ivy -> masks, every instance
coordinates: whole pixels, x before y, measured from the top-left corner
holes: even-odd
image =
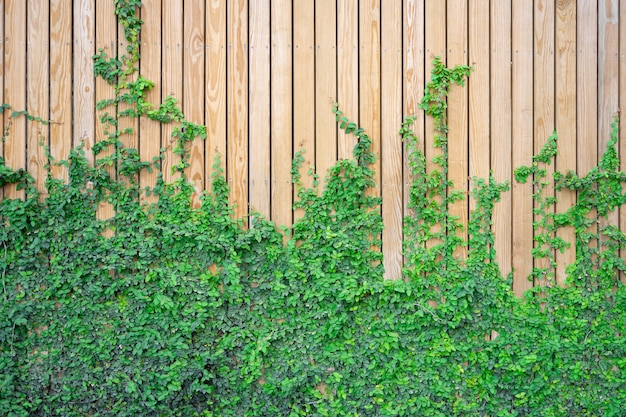
[[[624,174],[619,171],[617,122],[600,164],[584,176],[547,171],[556,154],[558,137],[553,134],[530,166],[516,169],[516,179],[534,185],[536,242],[533,258],[548,266],[530,276],[549,284],[516,299],[510,290],[511,276],[503,277],[497,264],[492,227],[492,209],[509,186],[492,178],[472,178],[475,206],[467,227],[467,239],[459,237],[460,221],[450,214],[449,206],[462,196],[448,177],[446,97],[450,88],[461,88],[471,69],[465,66],[447,68],[437,58],[420,107],[434,120],[441,154],[429,166],[412,129],[413,117],[406,118],[399,132],[406,146],[412,179],[404,245],[407,262],[402,280],[383,281],[381,200],[373,195],[375,157],[368,134],[335,105],[332,109],[339,127],[357,139],[352,159],[339,161],[320,177],[304,164],[303,150],[295,153],[291,175],[298,194],[294,207],[301,214],[291,228],[281,228],[254,212],[249,221],[233,218],[228,186],[218,157],[213,165],[212,188],[201,196],[199,208],[191,203],[195,190],[185,177],[191,141],[206,138],[205,127],[188,122],[172,96],[157,105],[146,100],[153,83],[137,74],[140,1],[118,1],[115,10],[129,46],[122,56],[108,57],[104,50],[94,56],[95,73],[116,87],[114,96],[97,104],[105,133],[92,148],[97,163],[90,166],[80,145],[64,161],[49,159],[45,193],[40,193],[27,171],[8,167],[0,157],[0,185],[17,184],[26,190],[24,198],[0,201],[0,414],[12,416],[42,415],[315,416],[622,416],[626,399],[626,291],[618,278],[625,265],[619,254],[626,242],[624,234],[609,222],[610,214],[624,203]],[[120,120],[141,117],[172,125],[172,140],[155,160],[144,161],[138,151],[123,144]],[[568,244],[554,236],[561,226],[575,229],[576,262],[569,266],[566,287],[553,285],[554,254]],[[577,192],[577,204],[560,214],[554,211],[556,200],[549,191],[567,188]],[[171,169],[180,174],[171,182],[165,182],[161,167],[168,147],[178,159]],[[11,119],[26,117],[31,124],[50,122],[18,110],[11,114],[2,140],[11,140]],[[145,170],[157,170],[155,186],[140,190],[138,178]],[[68,166],[68,181],[54,178],[49,168],[57,164]],[[105,201],[114,205],[115,215],[101,220],[97,210]],[[305,167],[313,177],[312,186],[306,188],[300,178]]]

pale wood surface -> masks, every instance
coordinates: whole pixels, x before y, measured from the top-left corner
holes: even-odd
[[[576,118],[576,98],[577,94],[576,75],[576,0],[561,0],[556,2],[556,128],[559,135],[558,144],[558,154],[556,162],[556,168],[563,173],[576,170]],[[575,234],[572,228],[558,230],[558,236],[571,243],[571,247],[566,249],[564,253],[557,252],[556,257],[557,262],[556,277],[557,283],[564,284],[566,277],[566,268],[575,261]],[[563,212],[576,203],[576,193],[567,189],[557,194],[556,212]]]
[[[382,216],[385,226],[382,236],[382,250],[384,258],[385,279],[402,279],[402,259],[403,190],[402,141],[397,131],[402,121],[402,4],[400,0],[385,0],[381,5],[381,44],[382,48],[381,61],[381,113],[386,116],[381,118],[381,149],[385,149],[381,154],[381,189],[383,201]]]
[[[506,1],[491,2],[491,91],[490,137],[491,147],[491,170],[496,181],[501,183],[513,180],[512,172],[513,168],[511,161],[512,144],[511,83],[511,7]],[[511,243],[512,225],[511,211],[512,199],[511,193],[503,193],[499,202],[494,207],[492,229],[495,235],[495,247],[497,261],[503,274],[508,275],[512,270],[512,247]]]
[[[533,147],[533,37],[528,35],[527,30],[533,26],[533,0],[517,0],[512,2],[512,164],[515,167],[532,165]],[[528,255],[533,247],[533,212],[532,187],[530,183],[522,184],[512,181],[511,186],[512,208],[511,215],[513,219],[512,230],[512,268],[514,272],[513,289],[515,293],[520,296],[534,284],[528,279],[532,272],[533,264],[531,259]]]
[[[249,90],[250,108],[250,128],[249,136],[250,160],[249,164],[250,170],[250,207],[268,219],[271,217],[271,154],[270,150],[271,120],[271,104],[270,45],[270,32],[271,28],[270,15],[270,0],[250,0],[250,67],[254,69],[250,74]]]

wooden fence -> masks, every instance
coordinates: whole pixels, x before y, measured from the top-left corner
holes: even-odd
[[[526,279],[532,269],[533,225],[531,187],[513,182],[512,168],[528,163],[555,128],[560,134],[557,168],[585,173],[596,164],[609,137],[610,123],[626,97],[626,0],[144,0],[140,15],[145,23],[141,38],[141,74],[157,83],[148,98],[156,104],[171,94],[179,100],[188,119],[207,126],[208,140],[193,144],[190,179],[199,190],[208,187],[214,156],[220,153],[239,217],[253,208],[279,224],[292,224],[294,189],[290,179],[291,160],[296,150],[305,149],[306,167],[312,164],[321,175],[339,158],[350,157],[354,140],[338,131],[330,106],[337,100],[345,114],[367,130],[380,157],[376,164],[377,193],[382,194],[383,246],[387,278],[398,278],[401,274],[402,218],[407,214],[408,178],[405,149],[397,133],[404,115],[417,114],[416,129],[428,159],[434,155],[432,122],[417,108],[435,56],[441,56],[448,65],[470,64],[475,67],[466,88],[454,88],[449,95],[450,173],[457,188],[469,191],[472,176],[487,177],[491,169],[498,181],[509,180],[513,185],[495,209],[494,227],[498,259],[504,273],[514,270],[514,290],[519,294],[534,284]],[[114,96],[111,87],[93,77],[92,57],[100,47],[111,53],[125,50],[125,42],[114,16],[114,0],[0,0],[2,41],[0,45],[0,101],[61,123],[46,128],[25,122],[14,122],[10,138],[0,149],[9,166],[27,168],[41,183],[45,155],[38,141],[48,142],[56,159],[66,157],[70,148],[83,140],[88,148],[104,134],[94,107],[97,101]],[[126,144],[137,147],[143,159],[151,159],[168,140],[171,129],[143,119],[135,123],[135,133],[123,136]],[[572,249],[559,256],[558,281],[565,279],[564,265],[574,259]],[[464,220],[474,203],[469,198],[452,208]],[[558,211],[570,206],[576,196],[565,193],[559,196]],[[626,209],[611,219],[626,229]],[[154,174],[141,174],[142,186],[154,183]],[[6,188],[6,197],[20,196],[18,191]],[[61,168],[55,168],[56,175],[66,175]],[[572,240],[571,230],[562,235]]]

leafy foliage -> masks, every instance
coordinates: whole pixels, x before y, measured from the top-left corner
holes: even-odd
[[[69,166],[68,183],[48,175],[45,195],[40,195],[27,171],[11,169],[0,158],[0,185],[17,183],[26,189],[25,198],[0,201],[0,278],[2,282],[0,316],[0,414],[10,416],[45,415],[358,416],[622,416],[626,399],[626,292],[616,273],[625,269],[620,253],[626,238],[604,218],[624,203],[624,174],[618,171],[617,127],[599,166],[583,177],[557,172],[549,179],[546,168],[556,155],[556,134],[529,166],[517,169],[518,181],[533,181],[537,206],[535,259],[549,259],[549,267],[535,270],[532,277],[550,281],[555,252],[566,243],[553,237],[560,226],[576,229],[576,262],[569,267],[568,287],[552,285],[529,292],[521,301],[510,292],[510,277],[502,277],[495,259],[490,217],[501,193],[509,187],[492,179],[473,179],[476,208],[470,216],[467,241],[457,236],[460,224],[447,209],[460,196],[447,176],[446,97],[451,85],[462,84],[469,67],[447,68],[437,59],[421,107],[435,119],[441,153],[430,172],[407,117],[400,132],[406,144],[413,178],[405,246],[405,280],[382,281],[380,200],[366,191],[374,186],[372,164],[375,159],[367,133],[333,107],[340,128],[357,137],[353,160],[341,160],[329,170],[321,186],[316,176],[311,189],[301,186],[302,153],[295,154],[292,174],[299,198],[295,204],[300,216],[284,238],[272,223],[255,214],[249,229],[232,217],[227,184],[216,160],[211,190],[203,195],[198,209],[192,203],[193,188],[185,179],[189,142],[206,134],[203,127],[188,123],[172,97],[155,107],[144,98],[153,83],[136,75],[140,21],[135,15],[140,1],[116,1],[116,11],[130,45],[126,56],[110,58],[102,51],[93,58],[97,74],[116,86],[115,97],[98,104],[107,132],[92,150],[100,156],[95,166],[88,165],[82,148],[73,149],[67,161],[49,161]],[[174,123],[172,146],[181,161],[172,167],[181,174],[170,184],[160,176],[153,189],[139,190],[137,175],[146,170],[161,170],[163,156],[144,162],[136,150],[122,145],[119,120],[143,115],[161,123]],[[554,213],[549,187],[577,190],[578,203],[564,213]],[[114,217],[98,219],[97,208],[105,201],[114,204]],[[11,117],[27,117],[33,122],[47,122],[21,111]],[[458,247],[468,250],[466,259],[456,256]]]

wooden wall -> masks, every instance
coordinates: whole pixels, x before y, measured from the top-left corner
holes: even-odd
[[[432,122],[417,109],[435,55],[441,56],[449,66],[471,64],[475,69],[466,88],[454,88],[449,95],[450,172],[457,187],[469,192],[471,176],[487,177],[491,169],[498,181],[511,180],[512,188],[496,207],[494,225],[498,258],[504,273],[515,270],[514,290],[519,294],[534,284],[526,279],[532,268],[532,203],[530,186],[513,183],[512,168],[528,163],[555,128],[560,134],[557,168],[583,174],[596,164],[608,140],[611,120],[626,98],[626,0],[144,0],[141,15],[143,21],[140,73],[157,83],[148,98],[157,104],[168,95],[178,98],[188,119],[207,126],[208,140],[193,144],[190,179],[199,190],[209,187],[214,156],[220,153],[239,217],[254,209],[281,225],[292,224],[294,190],[290,180],[291,159],[296,150],[305,149],[305,168],[312,164],[321,176],[337,159],[350,157],[354,139],[338,132],[330,106],[337,100],[345,114],[367,130],[380,157],[376,164],[376,193],[382,194],[383,238],[386,278],[400,278],[402,262],[402,218],[406,213],[409,182],[405,151],[397,133],[404,115],[417,114],[416,128],[428,159],[434,155]],[[0,0],[4,19],[0,21],[0,101],[61,123],[46,128],[21,121],[13,123],[11,135],[0,150],[10,166],[27,168],[41,183],[45,156],[38,142],[49,142],[53,156],[61,159],[81,140],[89,146],[103,136],[94,103],[113,94],[111,87],[93,77],[92,57],[100,47],[110,54],[126,47],[113,13],[113,0]],[[142,119],[134,125],[135,133],[124,137],[125,143],[137,147],[143,159],[152,159],[169,140],[170,129]],[[465,220],[474,203],[467,198],[452,209]],[[574,194],[559,195],[559,211],[573,203]],[[154,173],[141,175],[142,186],[154,183]],[[558,256],[561,265],[572,261],[572,250]],[[626,211],[611,219],[626,228]],[[6,197],[17,197],[21,193],[7,186]],[[557,275],[561,282],[566,271],[560,265]],[[55,168],[55,175],[66,175],[62,168]]]

